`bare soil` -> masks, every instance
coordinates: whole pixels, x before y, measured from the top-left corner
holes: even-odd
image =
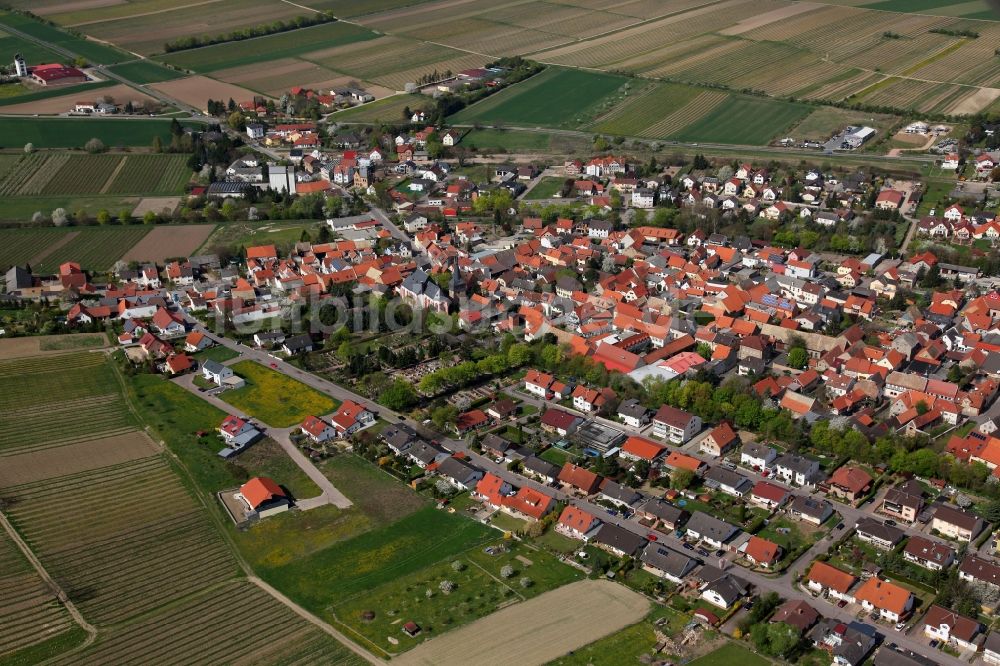
[[[0,339],[0,360],[7,360],[37,356],[64,354],[73,349],[85,349],[89,346],[75,347],[70,343],[64,348],[54,348],[60,345],[52,344],[50,349],[42,349],[41,344],[43,340],[52,343],[62,340],[71,340],[76,336],[93,337],[93,334],[66,334],[64,335],[40,336],[13,338]]]
[[[215,80],[204,76],[193,76],[186,78],[164,82],[152,85],[151,87],[197,108],[207,111],[207,103],[209,99],[233,99],[238,102],[253,100],[255,93],[245,88]]]
[[[144,104],[154,102],[152,98],[137,91],[125,85],[117,85],[103,88],[96,88],[91,92],[80,91],[63,95],[35,100],[18,104],[13,104],[2,107],[4,114],[56,114],[72,111],[77,102],[92,102],[107,96],[122,104],[131,101],[135,104]]]
[[[510,606],[457,630],[426,642],[392,661],[403,666],[445,666],[471,664],[517,664],[524,666],[546,663],[639,621],[647,614],[650,604],[646,598],[621,585],[603,580],[583,580],[546,593],[528,601]]]
[[[189,256],[202,245],[214,229],[214,225],[193,225],[189,226],[166,226],[156,227],[120,258],[124,261],[151,261],[162,262],[168,258]]]
[[[0,488],[30,483],[50,478],[75,474],[103,467],[107,467],[156,455],[159,449],[146,434],[140,431],[71,444],[27,453],[4,456],[0,465]]]

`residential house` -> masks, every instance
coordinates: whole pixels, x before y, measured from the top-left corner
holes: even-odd
[[[619,404],[618,411],[618,417],[624,424],[637,429],[644,427],[649,421],[649,411],[636,399],[632,398],[624,401]]]
[[[751,442],[744,445],[741,450],[741,455],[740,464],[756,470],[760,471],[772,468],[774,462],[777,458],[777,453],[775,449],[764,444],[755,442]]]
[[[979,648],[975,641],[985,627],[977,620],[961,615],[934,603],[923,618],[924,629],[922,633],[929,638],[967,650],[977,652]]]
[[[834,514],[833,506],[830,502],[824,499],[820,499],[807,495],[795,496],[789,506],[788,513],[795,519],[811,523],[815,525],[820,525],[826,521]]]
[[[678,584],[682,583],[686,576],[691,573],[698,564],[697,560],[662,544],[650,541],[644,548],[640,558],[644,570]]]
[[[798,486],[811,486],[815,485],[820,469],[818,462],[793,453],[786,453],[776,459],[774,464],[776,473],[785,483]]]
[[[971,542],[982,530],[984,526],[983,520],[976,515],[948,506],[942,505],[937,507],[930,525],[932,530],[936,530],[945,537],[961,541]]]
[[[302,431],[315,443],[321,443],[337,438],[337,432],[335,428],[325,421],[315,416],[309,416],[304,420],[300,426]]]
[[[815,593],[851,603],[855,600],[850,591],[857,581],[856,577],[849,573],[836,568],[824,562],[814,561],[806,578],[806,586]]]
[[[720,466],[715,466],[708,470],[704,475],[705,485],[710,488],[717,488],[722,492],[732,496],[741,498],[750,492],[753,487],[753,482],[746,477],[738,473],[724,468]]]
[[[716,457],[721,457],[726,455],[732,450],[739,445],[739,438],[735,431],[728,422],[723,422],[710,431],[708,435],[702,439],[699,445],[699,449],[702,453]]]
[[[274,480],[267,477],[253,477],[241,486],[235,496],[235,498],[246,504],[248,515],[261,519],[289,510],[291,502],[286,493]]]
[[[1000,566],[991,560],[980,558],[975,555],[966,555],[959,567],[959,578],[976,586],[986,587],[993,593],[1000,589]]]
[[[867,517],[859,520],[856,527],[856,536],[862,541],[869,543],[878,548],[885,550],[890,550],[904,538],[905,534],[902,530]]]
[[[600,519],[588,512],[570,504],[564,508],[557,521],[555,528],[558,532],[572,538],[586,541],[594,530],[602,524]]]
[[[904,559],[926,569],[938,571],[948,568],[954,562],[956,553],[954,549],[947,545],[915,534],[909,538],[903,550]]]
[[[556,482],[561,473],[561,467],[536,456],[527,456],[522,463],[522,473],[526,476],[530,477],[550,485]]]
[[[575,431],[579,425],[583,422],[582,418],[569,412],[559,409],[552,408],[546,410],[541,419],[541,425],[543,429],[552,431],[563,437]]]
[[[987,637],[983,645],[983,661],[994,666],[1000,666],[1000,632],[991,631]]]
[[[661,460],[668,451],[667,447],[654,441],[637,436],[629,436],[622,445],[618,455],[623,459],[634,461],[644,461],[652,463]]]
[[[749,502],[754,505],[764,508],[770,511],[776,509],[785,503],[791,494],[782,487],[763,481],[758,481],[750,491]]]
[[[750,590],[750,585],[744,580],[711,565],[707,565],[699,572],[698,577],[704,581],[703,585],[700,587],[701,597],[713,605],[723,609],[728,609],[747,595]]]
[[[695,510],[686,525],[686,537],[705,542],[716,549],[723,548],[724,544],[732,538],[741,530],[737,527],[703,512]]]
[[[818,611],[804,601],[798,600],[788,600],[777,608],[769,620],[770,623],[783,623],[793,627],[801,633],[808,631],[820,618]]]
[[[691,516],[686,511],[660,498],[649,498],[635,509],[636,516],[646,525],[652,528],[659,526],[666,531],[672,531],[681,528]]]
[[[859,622],[853,621],[845,624],[839,620],[830,618],[824,618],[810,631],[808,636],[816,647],[825,650],[831,654],[833,666],[861,666],[878,643],[880,637],[873,627]]]
[[[603,522],[588,542],[619,557],[633,557],[644,547],[647,542],[645,538],[617,525]]]
[[[557,477],[559,482],[582,492],[587,495],[595,494],[599,490],[602,479],[601,476],[590,471],[585,468],[567,462],[560,470]]]
[[[376,414],[360,404],[351,400],[345,400],[336,411],[332,418],[333,425],[337,432],[339,437],[347,437],[374,424],[377,419]]]
[[[895,487],[888,490],[877,510],[898,520],[911,523],[915,522],[923,507],[924,503],[919,490],[911,490],[907,487]]]
[[[869,492],[874,480],[867,472],[857,467],[845,465],[836,470],[828,480],[829,492],[834,496],[852,503],[856,502]]]
[[[915,598],[910,591],[896,584],[873,576],[862,583],[854,595],[856,599],[868,613],[877,612],[882,619],[895,623],[906,617],[913,609]]]
[[[660,438],[667,439],[674,444],[680,445],[685,443],[701,430],[702,425],[700,417],[668,405],[664,404],[659,409],[653,418],[653,434]]]
[[[755,536],[751,536],[749,540],[742,546],[742,554],[748,561],[757,566],[762,568],[769,569],[776,565],[781,556],[782,550],[779,545],[765,539]]]
[[[438,463],[435,472],[452,486],[460,490],[470,490],[476,487],[485,474],[483,470],[460,458],[449,456]]]

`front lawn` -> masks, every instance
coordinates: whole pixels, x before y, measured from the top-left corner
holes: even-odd
[[[564,178],[545,176],[523,197],[529,200],[538,200],[551,199],[562,190],[564,184],[566,179]]]
[[[321,415],[333,412],[338,403],[328,396],[286,375],[249,360],[231,366],[234,371],[246,381],[246,386],[239,389],[226,391],[220,395],[223,400],[272,427],[289,427],[301,423],[308,415]]]
[[[193,357],[203,363],[208,360],[212,360],[221,363],[236,357],[240,354],[226,346],[216,345],[194,353]]]
[[[736,663],[742,666],[770,666],[771,662],[740,645],[731,642],[691,662],[689,666],[731,666]]]
[[[655,631],[658,630],[669,636],[678,636],[688,621],[688,617],[666,607],[656,606],[645,619],[575,651],[571,654],[549,662],[553,666],[618,666],[622,664],[647,663],[640,657],[644,655],[653,655],[652,649],[657,643]]]

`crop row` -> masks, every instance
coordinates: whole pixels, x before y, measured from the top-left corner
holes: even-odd
[[[104,187],[107,194],[175,194],[181,191],[191,174],[186,164],[187,160],[186,155],[130,155],[125,158],[125,164],[113,180]]]
[[[44,257],[39,270],[56,270],[60,264],[66,261],[78,261],[85,270],[108,271],[114,264],[120,258],[150,231],[150,227],[141,225],[122,227],[88,227],[81,230],[79,235],[70,242],[58,248]],[[113,211],[113,215],[118,215],[119,211]],[[130,213],[130,207],[125,210]]]
[[[68,159],[68,155],[52,155],[36,153],[23,156],[16,166],[7,171],[0,184],[0,195],[12,196],[21,194],[23,190],[34,190],[41,191],[45,184],[52,176],[54,172],[52,167],[57,168]]]
[[[708,114],[721,104],[725,103],[730,97],[727,93],[715,91],[707,91],[702,93],[689,103],[680,109],[648,127],[644,130],[643,135],[653,138],[662,138],[667,137],[679,131]]]
[[[58,170],[42,191],[46,195],[77,194],[101,194],[110,177],[123,165],[124,157],[120,155],[106,154],[98,155],[74,155]]]

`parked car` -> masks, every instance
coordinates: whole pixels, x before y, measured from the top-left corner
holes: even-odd
[[[847,601],[842,599],[837,603],[837,607],[839,608],[843,608],[847,605]]]
[[[658,536],[652,533],[648,533],[646,536],[647,540],[651,542],[655,542],[658,541]]]
[[[690,543],[684,542],[683,544],[683,548],[689,550],[694,550],[694,546]]]

